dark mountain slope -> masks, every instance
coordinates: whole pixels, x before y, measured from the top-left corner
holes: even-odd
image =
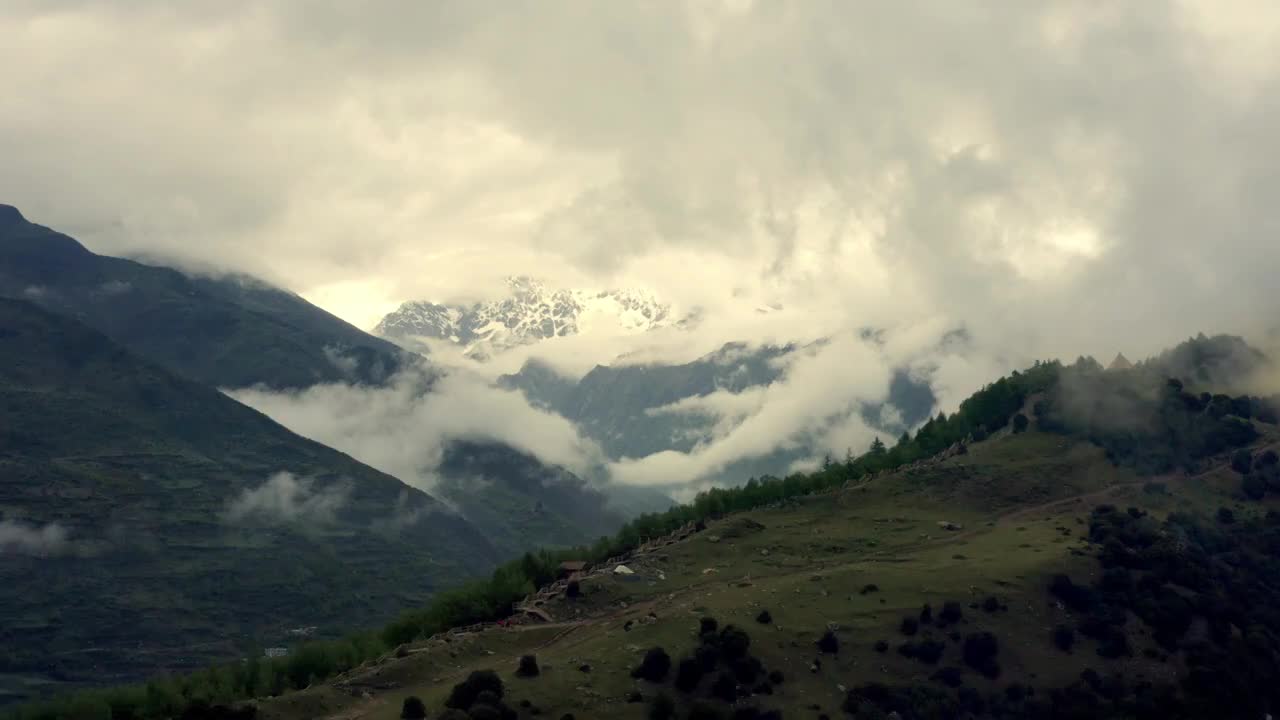
[[[323,445],[304,439],[211,388],[177,376],[136,356],[96,331],[22,301],[0,300],[0,535],[0,671],[55,679],[97,681],[131,678],[234,656],[253,645],[285,644],[285,628],[316,625],[324,635],[357,623],[375,623],[424,600],[433,591],[489,569],[498,558],[486,537],[434,499]]]
[[[458,441],[448,447],[438,470],[445,479],[436,491],[443,499],[455,503],[464,515],[484,531],[491,542],[509,557],[538,546],[571,546],[589,542],[616,531],[628,518],[615,508],[608,495],[562,468],[543,465],[536,458],[504,445],[471,441]]]
[[[239,387],[261,384],[277,388],[297,388],[328,381],[380,382],[413,357],[391,343],[365,333],[291,293],[246,276],[194,277],[166,268],[94,254],[68,236],[29,222],[12,206],[0,205],[0,296],[29,300],[50,310],[73,317],[102,332],[139,355],[193,379],[219,387]]]

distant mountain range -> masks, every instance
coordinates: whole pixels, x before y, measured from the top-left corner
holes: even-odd
[[[462,346],[469,357],[482,360],[515,347],[547,339],[597,331],[609,333],[639,333],[661,327],[686,326],[692,322],[691,316],[682,316],[650,294],[632,290],[553,289],[529,277],[508,278],[509,296],[500,299],[466,306],[419,301],[407,302],[381,320],[374,330],[375,334],[411,349],[421,349],[424,339],[444,340]]]

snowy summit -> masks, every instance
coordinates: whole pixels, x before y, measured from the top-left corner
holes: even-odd
[[[593,333],[639,333],[662,327],[686,325],[689,319],[675,315],[670,306],[659,301],[650,293],[634,290],[553,289],[534,279],[524,276],[508,278],[509,296],[468,306],[442,304],[426,301],[408,301],[382,319],[373,332],[407,347],[419,346],[426,339],[448,340],[464,347],[467,356],[484,359],[514,347],[555,337]]]

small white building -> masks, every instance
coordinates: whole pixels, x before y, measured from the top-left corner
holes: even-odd
[[[268,658],[276,658],[288,656],[288,649],[284,647],[273,647],[264,649],[264,656]]]

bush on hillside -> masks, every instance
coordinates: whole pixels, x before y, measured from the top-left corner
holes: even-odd
[[[421,699],[415,696],[410,696],[404,699],[400,716],[404,720],[422,720],[427,718],[427,714],[425,705]]]
[[[517,668],[515,673],[517,677],[527,678],[536,677],[541,673],[535,656],[531,655],[525,655],[520,657]]]
[[[489,692],[501,698],[504,692],[503,683],[496,673],[491,670],[480,670],[471,672],[466,680],[454,686],[449,697],[446,701],[446,707],[468,711],[482,692]]]
[[[827,630],[817,642],[818,649],[825,654],[838,654],[839,650],[839,640],[833,631]]]
[[[909,616],[903,618],[900,624],[900,632],[904,635],[909,636],[913,636],[919,631],[919,623],[916,618],[910,617]]]
[[[991,632],[979,632],[968,635],[965,639],[963,645],[963,658],[965,663],[985,676],[991,678],[997,677],[1001,672],[995,658],[998,653],[998,641]]]
[[[741,629],[733,625],[728,625],[721,632],[719,636],[719,648],[723,657],[729,660],[735,660],[748,656],[751,642],[749,635]]]
[[[940,659],[945,647],[943,643],[930,639],[926,639],[918,642],[908,642],[899,646],[899,653],[905,657],[929,664],[936,664]]]
[[[1064,606],[1078,612],[1086,612],[1092,609],[1096,601],[1096,596],[1089,587],[1075,584],[1070,577],[1064,574],[1057,574],[1052,579],[1048,590],[1062,602]]]
[[[1241,474],[1245,474],[1249,473],[1253,466],[1253,457],[1251,452],[1247,449],[1240,449],[1233,453],[1231,457],[1231,465],[1232,469]]]
[[[695,691],[706,671],[699,659],[687,657],[678,662],[674,684],[680,692],[690,693]]]
[[[647,651],[640,665],[631,672],[632,677],[646,680],[652,683],[661,683],[669,673],[672,662],[667,652],[661,646]]]
[[[734,703],[737,699],[737,682],[733,675],[726,673],[721,673],[713,682],[711,686],[711,694],[716,698],[728,703]]]
[[[933,622],[933,611],[930,604],[926,603],[922,608],[918,616],[919,623],[922,625],[931,625]]]
[[[939,627],[944,627],[958,623],[962,618],[962,611],[960,603],[955,601],[949,601],[944,604],[943,608],[938,617],[938,623]]]

